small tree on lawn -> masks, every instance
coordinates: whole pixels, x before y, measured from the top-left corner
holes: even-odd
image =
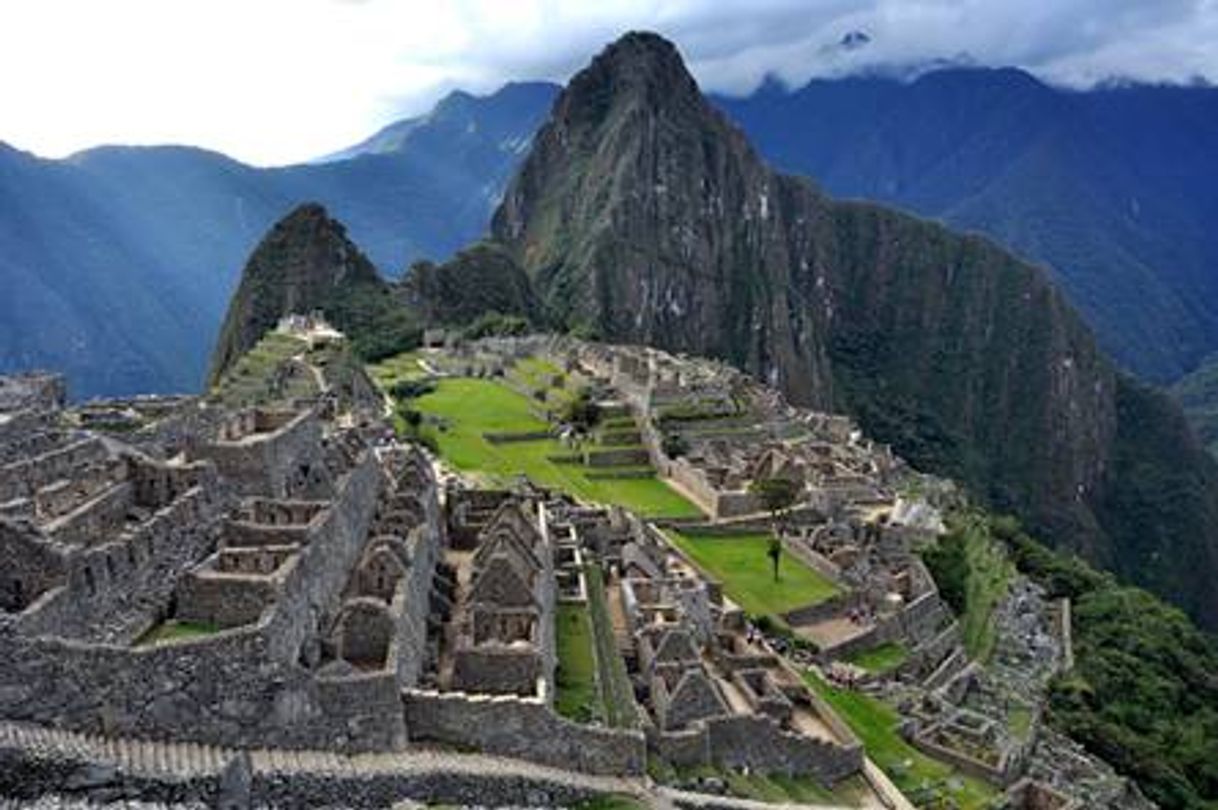
[[[560,418],[565,422],[571,425],[580,433],[586,433],[592,430],[600,420],[601,415],[599,407],[591,390],[585,387],[580,389],[574,397],[569,400],[560,413]]]
[[[773,535],[767,549],[767,555],[772,563],[775,581],[779,580],[779,565],[782,549],[782,528],[780,524],[788,508],[793,505],[798,493],[794,482],[784,478],[771,478],[752,481],[749,491],[758,495],[770,513]]]

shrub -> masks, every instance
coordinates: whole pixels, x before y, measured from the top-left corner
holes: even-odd
[[[435,384],[429,380],[402,380],[394,383],[388,389],[389,394],[395,399],[404,401],[416,398],[435,391]]]
[[[669,433],[664,436],[662,442],[662,449],[665,455],[674,459],[679,458],[685,455],[689,452],[689,447],[688,442],[680,433]]]

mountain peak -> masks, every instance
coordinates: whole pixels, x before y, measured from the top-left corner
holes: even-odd
[[[363,287],[378,288],[385,285],[374,266],[348,238],[345,227],[330,216],[325,207],[314,201],[298,206],[275,224],[254,250],[245,266],[239,286],[230,304],[212,360],[210,378],[214,382],[234,362],[251,348],[285,315],[325,308],[345,291]]]
[[[295,239],[305,236],[315,241],[346,240],[346,230],[342,223],[331,217],[325,206],[317,202],[305,202],[294,208],[274,225],[270,234],[264,242],[274,239],[277,235]]]
[[[574,108],[587,103],[593,110],[604,110],[626,97],[638,101],[648,109],[657,109],[687,98],[700,98],[700,92],[675,45],[657,34],[637,31],[627,33],[601,51],[588,66],[571,80],[565,94]]]

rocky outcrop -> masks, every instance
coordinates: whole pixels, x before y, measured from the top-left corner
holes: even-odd
[[[518,317],[534,322],[539,315],[530,280],[508,252],[494,242],[481,242],[461,251],[450,260],[441,264],[425,261],[415,263],[402,283],[404,300],[417,310],[423,321],[430,325],[455,325],[466,324],[487,313]]]
[[[563,92],[493,220],[492,231],[529,274],[548,321],[616,340],[722,357],[780,388],[797,404],[844,407],[857,415],[864,429],[919,465],[961,479],[997,507],[1019,512],[1046,534],[1157,589],[1212,623],[1218,620],[1218,600],[1204,582],[1218,566],[1217,526],[1208,525],[1218,490],[1200,486],[1151,510],[1129,502],[1127,483],[1112,470],[1210,462],[1175,441],[1171,449],[1129,443],[1130,427],[1118,431],[1118,387],[1124,399],[1142,395],[1120,379],[1084,324],[1042,272],[989,243],[882,207],[830,200],[806,180],[777,174],[761,161],[742,135],[705,101],[674,47],[657,35],[633,33],[606,48]],[[1168,538],[1164,524],[1205,530]],[[1158,573],[1147,575],[1142,563],[1158,559]]]
[[[391,289],[364,254],[347,238],[344,226],[330,217],[322,205],[313,203],[301,205],[273,226],[251,255],[243,271],[239,287],[232,298],[210,364],[209,385],[217,382],[225,370],[259,341],[284,315],[322,309],[338,328],[357,334],[370,328],[370,317],[391,306]]]

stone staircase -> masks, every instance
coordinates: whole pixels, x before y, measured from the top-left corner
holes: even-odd
[[[613,793],[637,793],[641,783],[636,780],[588,775],[506,758],[477,754],[458,754],[448,750],[417,748],[401,751],[348,754],[319,750],[257,749],[246,751],[187,742],[169,742],[105,737],[0,720],[0,750],[16,749],[38,758],[59,759],[113,766],[118,773],[149,780],[179,782],[220,776],[234,759],[248,753],[251,773],[258,776],[322,775],[340,781],[387,777],[413,778],[441,773],[477,779],[515,777],[563,785],[582,790]]]
[[[0,723],[0,748],[14,748],[44,756],[109,764],[124,772],[153,777],[190,778],[218,775],[237,753],[230,750],[193,743],[175,743],[96,736],[37,726],[13,723]]]

